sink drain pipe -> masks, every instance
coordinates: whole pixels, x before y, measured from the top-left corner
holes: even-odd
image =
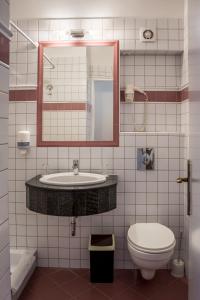
[[[78,217],[72,217],[71,222],[71,235],[74,236],[76,235],[76,218]]]

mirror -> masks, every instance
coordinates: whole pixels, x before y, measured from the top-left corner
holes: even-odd
[[[119,146],[119,45],[118,41],[105,42],[73,41],[68,42],[40,42],[39,46],[38,89],[37,129],[37,142],[38,146]]]

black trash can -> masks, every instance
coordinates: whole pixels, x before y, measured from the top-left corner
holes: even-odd
[[[89,246],[90,256],[90,280],[91,282],[102,283],[106,283],[113,282],[114,276],[114,258],[115,242],[114,235],[112,234],[95,234],[90,236]]]

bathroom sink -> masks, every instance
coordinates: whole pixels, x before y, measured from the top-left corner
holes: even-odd
[[[117,190],[117,185],[118,179],[116,175],[111,175],[107,176],[98,174],[86,173],[79,173],[79,175],[74,175],[74,173],[58,173],[56,174],[46,175],[41,178],[41,174],[36,176],[26,182],[26,205],[29,210],[46,215],[61,216],[76,216],[74,217],[99,214],[104,213],[116,208]]]
[[[63,186],[79,186],[92,185],[102,183],[106,181],[106,175],[97,174],[91,173],[81,173],[81,171],[78,175],[74,175],[74,173],[72,172],[66,172],[64,173],[58,173],[46,175],[43,176],[39,179],[41,183],[52,185]]]

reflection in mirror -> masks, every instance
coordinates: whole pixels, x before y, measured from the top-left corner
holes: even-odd
[[[72,46],[66,45],[56,45],[52,44],[42,48],[44,52],[52,62],[53,66],[49,64],[47,60],[43,58],[42,61],[43,70],[38,74],[42,74],[40,91],[39,95],[42,99],[41,130],[41,138],[43,142],[99,142],[97,141],[113,142],[116,137],[115,131],[119,125],[117,123],[118,117],[114,116],[114,112],[118,113],[118,102],[118,90],[117,92],[118,84],[118,74],[114,72],[119,69],[115,64],[115,49],[113,45],[107,45],[103,46],[95,45]]]

